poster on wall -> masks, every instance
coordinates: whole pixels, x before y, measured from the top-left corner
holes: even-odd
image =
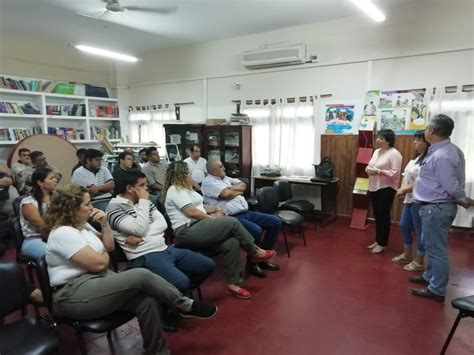
[[[353,134],[355,127],[355,105],[335,104],[327,104],[325,107],[325,134]]]

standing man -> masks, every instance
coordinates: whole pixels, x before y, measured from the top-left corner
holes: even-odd
[[[248,211],[248,205],[243,195],[247,185],[238,179],[234,179],[226,176],[224,167],[221,161],[217,160],[212,160],[207,163],[207,170],[209,174],[203,181],[201,187],[205,203],[222,208],[227,215],[237,218],[249,233],[253,236],[256,245],[266,250],[272,250],[276,242],[279,230],[281,229],[281,220],[276,216],[255,211]],[[247,263],[247,269],[252,275],[264,278],[266,274],[265,270],[280,270],[279,265],[267,261],[258,263]],[[262,241],[262,235],[265,231],[265,235]]]
[[[425,138],[431,144],[425,157],[418,177],[415,181],[413,192],[414,198],[421,204],[420,213],[422,221],[422,231],[428,258],[428,264],[423,276],[412,276],[408,279],[412,282],[426,285],[428,287],[412,289],[412,294],[419,297],[429,298],[439,301],[444,301],[449,278],[449,263],[447,239],[449,229],[457,213],[457,204],[466,208],[474,204],[474,200],[467,198],[464,190],[465,180],[465,161],[463,152],[455,145],[451,143],[450,137],[454,127],[454,122],[448,115],[440,114],[429,121],[425,130]]]
[[[112,196],[112,192],[115,186],[112,174],[110,172],[106,167],[101,166],[103,154],[99,150],[93,149],[88,149],[85,156],[86,163],[82,166],[75,170],[71,179],[73,184],[77,184],[86,187],[91,196],[91,200],[93,207],[98,208],[104,212]]]
[[[183,161],[188,165],[189,170],[192,174],[193,186],[195,190],[200,191],[201,189],[201,184],[204,179],[207,175],[207,170],[206,166],[207,160],[201,157],[201,148],[197,145],[193,145],[191,149],[191,155]]]
[[[13,177],[20,195],[26,194],[31,188],[28,184],[34,169],[34,168],[30,157],[31,153],[29,149],[25,148],[21,148],[18,153],[19,155],[19,160],[12,165]]]
[[[150,192],[155,195],[159,196],[164,186],[165,178],[166,174],[167,164],[160,164],[160,156],[156,147],[151,147],[146,150],[146,154],[148,161],[143,167],[142,170],[146,176],[148,185]]]

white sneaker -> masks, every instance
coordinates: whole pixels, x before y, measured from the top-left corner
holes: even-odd
[[[384,252],[386,249],[387,248],[379,245],[378,245],[374,247],[371,252],[375,254],[378,254]]]
[[[368,249],[372,249],[376,247],[377,245],[378,247],[378,243],[376,242],[372,243],[371,245],[367,246]]]

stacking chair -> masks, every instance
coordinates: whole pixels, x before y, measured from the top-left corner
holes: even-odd
[[[32,271],[36,266],[36,260],[33,259],[26,256],[22,253],[22,245],[25,239],[22,230],[20,222],[20,217],[18,216],[13,219],[13,232],[15,237],[16,257],[17,262],[21,264],[25,264],[27,268],[28,276],[31,282],[35,281],[34,280]]]
[[[246,184],[246,189],[244,192],[244,196],[248,204],[249,208],[249,210],[257,210],[258,208],[258,201],[256,197],[257,196],[250,196],[250,183],[249,179],[242,177],[240,177],[239,180]]]
[[[20,208],[22,199],[28,195],[24,195],[16,198],[13,202],[13,207],[14,215],[18,217],[20,216]]]
[[[463,318],[470,317],[474,318],[474,295],[453,299],[451,302],[452,306],[459,311],[458,315],[442,348],[441,355],[444,355],[457,328],[461,319]]]
[[[111,339],[111,331],[123,325],[135,317],[134,314],[124,311],[117,311],[101,318],[88,320],[77,320],[62,316],[54,308],[52,298],[52,290],[50,284],[49,275],[47,269],[47,265],[44,255],[37,263],[37,267],[36,267],[38,279],[45,304],[50,314],[57,323],[62,323],[67,324],[75,328],[80,348],[82,354],[87,354],[87,350],[83,336],[84,331],[98,334],[102,333],[106,333],[109,340]]]
[[[314,204],[306,200],[293,200],[292,192],[291,187],[288,181],[282,180],[278,180],[274,182],[274,187],[277,189],[279,202],[282,203],[279,208],[282,210],[290,210],[302,214],[306,214],[310,215],[313,219],[315,229],[317,228],[316,221],[316,213]]]
[[[307,245],[302,224],[304,217],[298,213],[293,211],[287,210],[278,210],[278,193],[276,188],[267,186],[268,187],[263,187],[257,190],[257,196],[259,209],[261,212],[274,214],[280,218],[283,224],[282,231],[284,236],[285,244],[287,251],[288,257],[290,257],[290,252],[284,226],[295,226],[299,234],[302,238],[305,246]]]
[[[25,317],[27,305],[29,301],[29,295],[26,288],[26,281],[21,267],[15,261],[0,261],[0,280],[2,280],[2,286],[0,290],[0,354],[49,354],[58,352],[58,340],[54,330],[55,324],[44,318],[35,318]],[[19,309],[23,315],[22,319],[10,323],[6,325],[3,324],[3,318]],[[44,326],[40,321],[45,321],[49,322],[49,327]]]

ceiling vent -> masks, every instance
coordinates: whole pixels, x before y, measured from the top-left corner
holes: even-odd
[[[303,44],[292,44],[290,45],[280,45],[244,52],[242,56],[242,64],[249,69],[258,69],[275,67],[301,64],[305,63],[306,55],[306,46]]]

